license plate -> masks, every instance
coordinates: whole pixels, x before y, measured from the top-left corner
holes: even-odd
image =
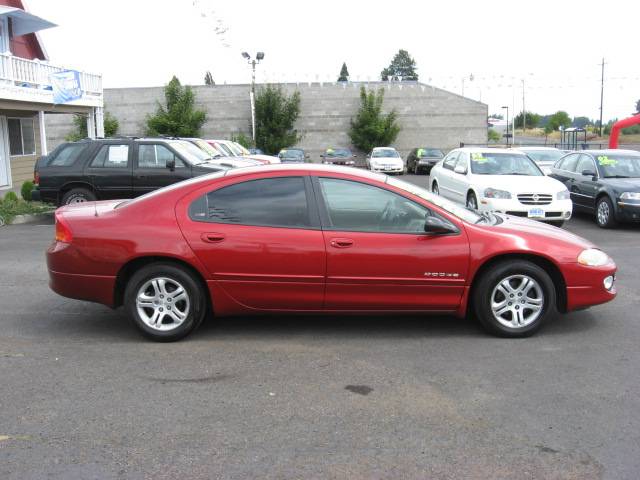
[[[545,214],[544,210],[540,208],[533,208],[528,211],[528,217],[531,218],[544,218]]]

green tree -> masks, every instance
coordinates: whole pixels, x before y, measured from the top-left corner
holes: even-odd
[[[256,146],[268,154],[276,154],[283,148],[289,147],[297,143],[301,138],[294,126],[300,111],[300,94],[297,90],[290,97],[278,86],[268,85],[259,90],[256,95],[255,104]]]
[[[206,120],[206,113],[202,110],[196,110],[194,106],[195,102],[195,96],[191,87],[187,86],[183,87],[177,77],[174,76],[164,90],[166,105],[162,105],[158,101],[156,113],[153,115],[148,115],[146,121],[147,125],[146,134],[152,136],[200,137],[200,129]]]
[[[574,117],[572,122],[572,126],[578,128],[586,128],[587,126],[592,124],[592,120],[585,116],[580,116],[578,117]]]
[[[393,58],[389,66],[383,69],[381,73],[381,81],[396,80],[409,80],[418,81],[418,75],[416,71],[416,63],[406,50],[400,49],[396,55]]]
[[[490,129],[492,128],[488,129],[488,138],[489,142],[497,142],[501,140],[501,135],[494,129]]]
[[[238,133],[231,135],[231,139],[230,140],[239,144],[248,149],[253,147],[252,146],[252,139],[243,132],[238,132]]]
[[[348,81],[350,75],[349,74],[346,64],[346,62],[343,62],[337,82],[344,82]]]
[[[74,114],[73,120],[74,128],[65,138],[65,140],[71,142],[80,140],[88,137],[87,128],[87,119],[86,115],[78,114]],[[108,112],[105,111],[103,120],[105,137],[112,137],[117,134],[119,127],[119,123],[117,119]]]
[[[209,85],[210,86],[215,85],[215,82],[210,71],[206,71],[204,79],[205,85]]]
[[[571,124],[571,120],[567,112],[563,111],[558,111],[550,116],[544,130],[547,135],[552,132],[556,130],[561,126],[565,128],[569,127]]]
[[[527,111],[525,115],[526,124],[526,128],[534,128],[538,126],[541,118],[538,114],[531,112]],[[523,116],[521,111],[514,119],[516,128],[523,128]]]
[[[349,135],[353,144],[363,151],[367,152],[376,147],[387,146],[395,140],[400,131],[400,127],[397,123],[397,114],[394,109],[386,115],[382,113],[382,108],[384,96],[384,89],[379,89],[377,93],[372,90],[367,93],[365,88],[361,86],[360,95],[361,104],[355,119],[351,119]]]

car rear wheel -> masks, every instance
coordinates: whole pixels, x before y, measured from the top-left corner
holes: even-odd
[[[474,287],[473,306],[476,314],[480,322],[487,331],[495,335],[512,338],[529,336],[539,329],[543,322],[556,313],[556,291],[552,280],[546,271],[534,263],[523,260],[517,260],[497,264],[482,276]]]
[[[477,210],[478,208],[478,204],[477,199],[474,192],[469,192],[467,196],[466,204],[467,208],[474,209],[472,210]]]
[[[193,331],[201,324],[206,312],[206,305],[205,294],[201,285],[189,271],[177,265],[166,263],[155,263],[146,266],[137,271],[128,282],[125,293],[125,307],[128,311],[130,318],[143,335],[155,341],[166,342],[179,340]]]
[[[611,201],[608,196],[603,196],[598,200],[596,208],[596,221],[598,226],[602,228],[614,228],[617,224],[613,207]]]
[[[78,203],[82,203],[91,201],[95,201],[97,198],[95,194],[91,190],[84,188],[73,188],[64,194],[61,200],[61,205],[66,205]]]

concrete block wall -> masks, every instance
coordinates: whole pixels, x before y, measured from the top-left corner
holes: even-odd
[[[298,89],[301,96],[301,111],[295,127],[303,136],[298,146],[307,150],[313,161],[319,161],[319,154],[329,147],[352,147],[348,134],[350,119],[356,115],[360,102],[359,96],[361,85],[371,89],[383,88],[386,92],[383,108],[386,112],[396,109],[401,131],[394,145],[404,157],[413,148],[421,146],[432,146],[447,150],[459,146],[459,142],[472,143],[485,143],[487,139],[487,105],[455,94],[420,83],[350,82],[346,83],[292,83],[280,85],[289,95]],[[251,117],[248,85],[217,85],[213,86],[193,86],[197,105],[207,111],[207,121],[203,127],[203,138],[228,138],[240,132],[251,135]],[[144,88],[105,89],[105,109],[117,118],[120,124],[120,133],[124,135],[140,135],[144,133],[146,116],[154,112],[158,101],[163,101],[163,87]],[[72,128],[70,115],[47,115],[47,133],[49,148],[55,147]]]

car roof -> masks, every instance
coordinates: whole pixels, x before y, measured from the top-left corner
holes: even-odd
[[[594,150],[588,149],[590,150],[585,150],[573,152],[569,153],[586,153],[602,155],[603,154],[607,155],[618,154],[622,154],[636,156],[640,156],[640,152],[635,150],[621,149],[604,149],[598,150],[592,149]]]
[[[481,152],[504,153],[514,153],[518,155],[525,155],[524,152],[514,148],[503,148],[481,147],[465,147],[459,148],[454,150],[469,152]]]
[[[551,151],[561,151],[561,150],[555,147],[539,146],[525,146],[521,147],[516,147],[517,150],[526,151],[536,150]]]
[[[373,150],[397,150],[393,147],[374,147]]]

